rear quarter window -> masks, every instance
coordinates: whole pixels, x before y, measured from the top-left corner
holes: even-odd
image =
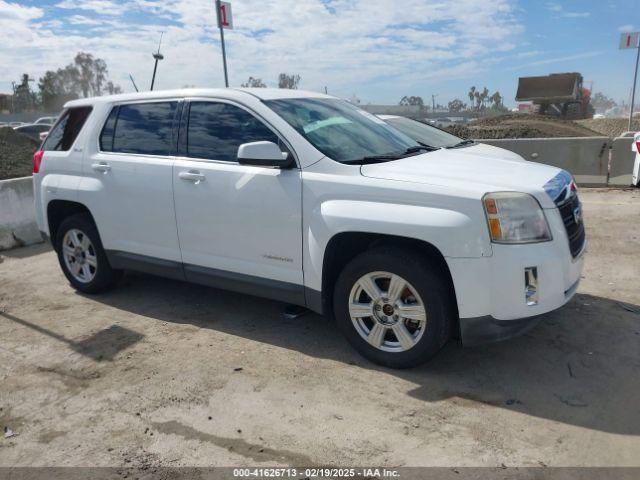
[[[92,110],[92,107],[74,107],[64,111],[57,123],[52,128],[43,144],[41,149],[47,151],[66,151],[70,150],[76,139],[83,127]]]

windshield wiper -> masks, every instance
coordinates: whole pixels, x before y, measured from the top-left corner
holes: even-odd
[[[425,151],[429,152],[431,151],[438,150],[439,148],[426,145],[422,144],[407,148],[404,152],[395,154],[393,153],[378,155],[366,156],[358,160],[347,162],[353,164],[380,163],[386,161],[392,160],[396,160],[410,156],[417,153],[421,151]]]
[[[421,151],[421,150],[430,151],[438,150],[440,148],[436,147],[435,147],[419,142],[420,144],[419,146],[415,146],[407,148],[405,152],[405,155],[415,153]]]
[[[473,140],[463,140],[454,145],[446,147],[447,148],[449,149],[472,145],[477,143]]]

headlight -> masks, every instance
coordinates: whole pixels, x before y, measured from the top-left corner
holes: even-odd
[[[486,214],[491,240],[496,243],[516,244],[542,242],[552,240],[551,233],[543,211],[538,202],[534,197],[526,193],[510,192],[487,193],[483,198],[483,203]]]

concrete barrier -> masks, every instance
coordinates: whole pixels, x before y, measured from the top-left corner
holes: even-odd
[[[42,238],[36,223],[34,203],[33,184],[31,176],[20,178],[0,181],[0,250],[42,242]]]
[[[631,185],[633,168],[635,159],[635,152],[631,152],[631,146],[634,138],[624,137],[618,137],[613,140],[611,155],[609,186],[627,186]]]
[[[607,137],[576,137],[572,138],[533,138],[511,139],[482,139],[477,141],[507,149],[519,154],[527,160],[546,164],[562,168],[572,173],[580,186],[607,186],[609,155],[609,149],[611,145],[611,139]]]

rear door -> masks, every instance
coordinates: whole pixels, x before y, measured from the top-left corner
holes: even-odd
[[[240,144],[256,141],[271,141],[280,144],[282,151],[289,150],[276,133],[252,112],[239,105],[221,101],[193,101],[185,106],[180,132],[180,155],[175,162],[173,175],[176,215],[185,274],[188,279],[197,282],[293,302],[303,302],[301,211],[301,177],[299,168],[279,169],[242,165],[235,161]]]
[[[122,104],[113,107],[100,133],[97,150],[88,152],[88,157],[85,163],[85,181],[80,193],[86,197],[85,203],[94,215],[102,241],[112,263],[117,267],[130,267],[179,278],[183,277],[182,273],[173,201],[172,182],[172,170],[176,147],[174,128],[180,113],[181,102],[177,100],[160,101]]]

